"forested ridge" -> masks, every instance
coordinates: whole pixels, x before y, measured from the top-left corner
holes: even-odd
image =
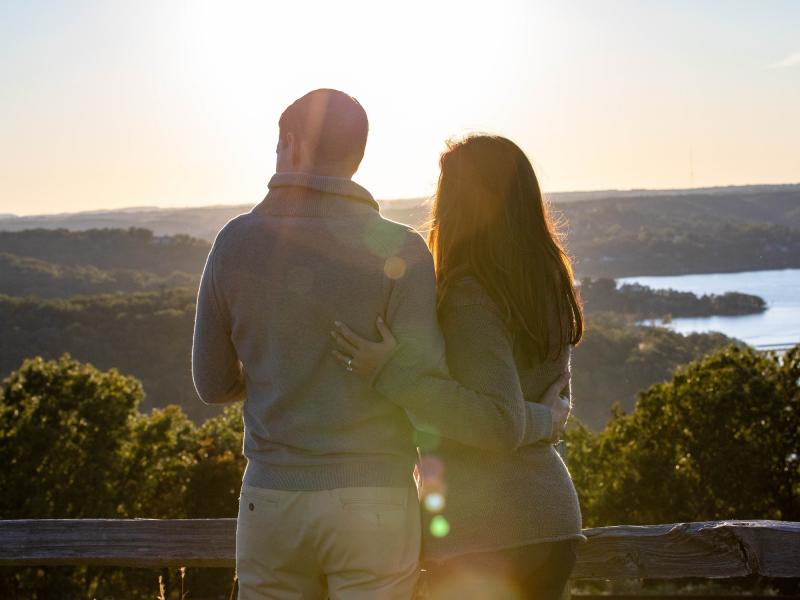
[[[175,404],[180,405],[197,423],[219,412],[216,408],[204,405],[196,395],[191,378],[191,341],[195,308],[196,292],[191,288],[176,288],[156,292],[98,295],[46,300],[0,296],[0,327],[4,332],[0,346],[0,370],[4,376],[17,367],[25,358],[39,356],[49,359],[68,352],[75,357],[104,369],[115,368],[137,377],[144,386],[145,397],[141,405],[143,410]]]
[[[117,368],[140,379],[144,388],[142,411],[177,403],[197,424],[220,410],[204,405],[197,397],[191,380],[190,357],[197,284],[210,244],[185,236],[157,236],[143,229],[71,231],[40,230],[0,233],[0,326],[4,332],[0,345],[0,376],[15,370],[25,358],[39,356],[51,360],[66,352],[101,369]],[[727,338],[718,334],[687,336],[634,324],[637,317],[676,315],[702,302],[692,295],[669,295],[641,289],[635,298],[618,290],[609,291],[609,283],[586,281],[588,322],[586,337],[575,353],[576,414],[593,429],[603,427],[614,401],[629,409],[640,389],[669,377],[673,369],[727,343]]]
[[[672,275],[794,268],[800,267],[800,230],[775,224],[710,225],[692,228],[657,228],[642,226],[635,231],[619,229],[615,224],[604,230],[598,230],[594,223],[590,234],[570,233],[569,252],[576,257],[576,270],[579,275],[598,277],[621,277],[641,275]],[[576,226],[577,219],[571,223]]]
[[[555,195],[553,208],[564,218],[570,254],[576,258],[576,270],[580,276],[617,277],[640,275],[671,275],[790,268],[800,267],[800,186],[775,186],[767,189],[756,186],[751,188],[734,188],[709,191],[698,190],[692,193],[671,193],[667,191],[654,195],[630,193],[625,195],[604,197],[582,202],[559,203]]]
[[[103,269],[90,265],[57,264],[30,257],[22,257],[7,253],[0,253],[0,294],[19,296],[35,296],[45,298],[53,298],[79,295],[156,290],[175,287],[196,285],[199,279],[196,275],[178,271],[173,272],[169,275],[161,275],[151,272],[132,269]]]
[[[190,366],[191,340],[195,306],[195,290],[190,288],[178,288],[157,292],[102,295],[49,300],[0,296],[0,327],[5,333],[0,342],[0,370],[4,375],[17,368],[26,357],[40,356],[51,360],[68,351],[74,357],[103,369],[117,368],[142,380],[145,393],[142,409],[178,404],[196,423],[218,412],[216,408],[204,405],[196,396],[191,379]],[[590,317],[585,340],[576,350],[574,361],[574,389],[577,399],[576,414],[594,428],[602,427],[613,402],[618,401],[628,409],[632,406],[636,392],[649,384],[666,379],[674,368],[725,344],[729,340],[720,334],[701,334],[685,336],[664,329],[636,326],[627,318],[606,313]]]
[[[581,277],[620,277],[638,275],[670,275],[800,267],[800,185],[780,185],[656,191],[613,191],[548,194],[553,212],[561,218],[570,253],[575,259],[576,272]],[[15,231],[38,228],[61,228],[75,230],[111,228],[151,229],[157,236],[184,234],[210,241],[227,220],[251,209],[260,199],[249,204],[173,209],[151,208],[0,219],[0,230]],[[382,212],[386,217],[424,229],[429,217],[429,203],[424,199],[382,202]]]
[[[149,272],[164,276],[177,271],[195,275],[199,272],[210,249],[210,242],[185,235],[156,236],[151,230],[133,227],[124,229],[94,229],[82,231],[72,231],[64,229],[36,229],[20,231],[0,231],[0,252],[39,260],[60,265],[92,266],[102,270],[129,269]]]

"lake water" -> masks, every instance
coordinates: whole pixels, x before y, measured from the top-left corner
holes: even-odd
[[[707,294],[720,294],[730,291],[759,295],[767,302],[768,308],[764,313],[744,316],[720,316],[697,318],[676,318],[667,326],[680,333],[717,331],[729,336],[737,338],[760,349],[781,348],[800,343],[800,269],[779,270],[673,276],[648,276],[621,278],[617,280],[620,285],[624,283],[637,283],[655,288],[692,292],[698,295]]]

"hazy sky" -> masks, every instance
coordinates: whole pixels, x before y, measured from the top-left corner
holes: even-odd
[[[447,137],[472,130],[486,130],[510,136],[528,152],[547,191],[800,182],[800,2],[763,0],[545,1],[534,0],[358,2],[349,0],[236,2],[188,0],[0,1],[0,212],[26,214],[143,205],[169,206],[259,202],[273,171],[278,117],[287,104],[310,89],[335,86],[359,98],[372,122],[366,158],[355,178],[380,198],[429,195],[436,181],[438,156]]]

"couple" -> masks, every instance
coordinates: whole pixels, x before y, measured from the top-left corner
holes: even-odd
[[[568,472],[555,447],[569,414],[569,364],[571,348],[582,337],[583,321],[568,260],[552,228],[532,166],[522,151],[506,138],[480,135],[450,145],[442,155],[428,244],[411,228],[383,219],[371,194],[351,179],[363,158],[368,132],[367,114],[355,99],[337,90],[320,89],[295,100],[280,117],[276,171],[263,202],[227,223],[217,236],[206,263],[198,295],[192,361],[195,386],[205,404],[243,401],[245,467],[235,536],[239,599],[411,599],[423,565],[431,598],[559,598],[575,561],[575,543],[582,538],[578,500]]]

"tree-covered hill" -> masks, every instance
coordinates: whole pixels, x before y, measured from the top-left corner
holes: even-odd
[[[591,429],[601,429],[610,417],[612,406],[617,402],[624,410],[632,410],[638,393],[655,383],[668,380],[677,367],[698,359],[729,344],[732,340],[719,333],[681,335],[668,329],[634,325],[629,317],[606,313],[588,316],[584,338],[574,352],[572,363],[575,415]]]
[[[196,286],[210,247],[209,242],[184,235],[156,236],[149,230],[131,228],[127,229],[103,229],[80,231],[38,229],[13,232],[0,232],[0,294],[49,298],[108,293],[146,291],[185,286]]]
[[[102,295],[53,300],[0,296],[0,372],[0,378],[15,369],[26,358],[40,355],[50,360],[67,351],[82,361],[90,362],[103,369],[116,368],[136,376],[144,384],[145,398],[141,405],[144,410],[174,404],[180,405],[197,423],[219,411],[204,404],[197,398],[191,378],[190,356],[196,292],[193,288],[178,288],[158,292]]]
[[[656,229],[643,225],[636,230],[626,230],[617,225],[610,225],[605,231],[593,224],[590,232],[580,231],[584,216],[572,219],[568,239],[568,252],[576,259],[575,268],[579,276],[604,277],[622,277],[640,275],[672,275],[794,268],[800,268],[800,230],[772,224],[755,224],[717,225],[708,223],[692,228],[672,228]]]
[[[778,224],[800,229],[800,185],[719,188],[707,191],[702,189],[680,192],[664,191],[656,194],[631,192],[624,194],[611,193],[582,202],[559,202],[559,195],[552,195],[551,200],[574,225],[575,219],[580,218],[580,228],[576,228],[576,232],[581,235],[592,230],[604,230],[611,226],[616,225],[625,230],[634,231],[643,226],[655,229],[673,228],[692,229],[709,224]]]
[[[690,273],[727,272],[800,267],[800,186],[758,186],[695,191],[690,193],[630,194],[597,198],[586,202],[560,203],[554,197],[554,207],[566,220],[569,252],[576,260],[576,270],[581,276],[604,277],[619,277],[637,275],[676,275]]]
[[[204,405],[197,397],[191,380],[190,363],[192,332],[196,297],[194,288],[176,288],[158,292],[102,295],[52,300],[0,296],[0,329],[5,333],[0,340],[0,377],[12,371],[27,357],[38,356],[51,359],[67,352],[80,361],[89,362],[102,369],[117,368],[138,378],[144,384],[143,410],[177,403],[196,423],[218,413],[217,408]],[[576,414],[592,428],[602,428],[615,401],[630,409],[638,391],[652,384],[669,378],[675,367],[700,357],[730,341],[720,334],[701,334],[685,336],[663,329],[636,326],[626,317],[597,315],[590,318],[585,339],[576,351],[573,365]]]
[[[150,230],[139,228],[122,229],[94,229],[83,231],[36,229],[17,231],[0,231],[0,252],[61,265],[91,266],[100,269],[127,269],[147,272],[167,277],[176,271],[194,275],[201,271],[210,247],[210,242],[185,235],[157,236]]]
[[[800,185],[775,185],[684,190],[557,193],[547,195],[555,212],[563,218],[569,252],[576,260],[578,276],[611,277],[697,273],[800,267]],[[148,228],[157,236],[184,234],[210,241],[228,220],[251,209],[257,200],[250,204],[172,209],[145,208],[56,215],[0,218],[0,230],[16,231],[34,228],[60,228],[78,230],[101,228]],[[382,213],[388,218],[423,229],[429,217],[429,205],[425,199],[382,202]],[[0,244],[0,251],[21,254],[5,248]]]
[[[44,298],[52,298],[121,292],[149,291],[175,287],[196,286],[199,278],[196,274],[189,274],[177,271],[165,276],[142,270],[126,269],[102,269],[89,265],[58,264],[29,257],[22,257],[7,253],[0,253],[0,293],[12,296],[36,296]]]
[[[190,352],[197,283],[210,243],[186,236],[157,236],[142,229],[69,231],[41,229],[17,232],[0,232],[0,325],[4,334],[0,340],[0,376],[9,372],[30,356],[56,357],[65,352],[105,369],[118,368],[141,379],[146,394],[142,406],[145,410],[178,403],[197,423],[218,411],[199,402],[190,377]],[[751,310],[759,301],[755,298],[700,299],[691,295],[652,290],[616,289],[612,281],[590,283],[584,291],[589,317],[587,335],[575,354],[576,413],[593,428],[603,427],[613,401],[630,408],[638,390],[668,378],[676,366],[698,358],[728,341],[717,335],[682,336],[666,330],[635,326],[636,318],[701,311],[723,313],[746,306]]]

